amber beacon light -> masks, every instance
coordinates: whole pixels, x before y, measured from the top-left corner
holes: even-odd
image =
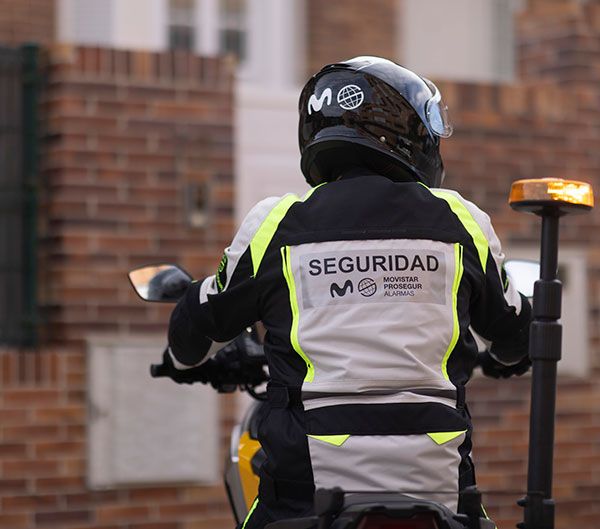
[[[559,221],[562,216],[575,213],[584,213],[590,211],[594,204],[592,187],[589,183],[555,178],[517,180],[512,185],[509,200],[512,209],[536,214],[541,217],[540,279],[534,285],[533,306],[529,340],[529,357],[532,363],[528,470],[527,479],[527,496],[517,503],[524,508],[524,521],[517,526],[521,529],[554,529],[555,516],[552,495],[555,412],[557,385],[557,364],[561,357],[562,327],[560,322],[562,285],[558,278]]]
[[[569,213],[581,213],[591,210],[594,205],[593,189],[589,183],[557,178],[543,178],[541,179],[527,179],[515,181],[512,185],[509,199],[509,203],[513,209],[539,214],[554,212],[563,215]]]

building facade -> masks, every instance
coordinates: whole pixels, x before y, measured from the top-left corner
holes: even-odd
[[[179,262],[197,277],[212,273],[238,222],[254,202],[268,195],[305,190],[296,149],[297,94],[307,76],[326,63],[360,54],[383,55],[413,67],[438,82],[451,111],[456,133],[443,143],[448,185],[488,211],[509,257],[536,257],[540,225],[535,218],[513,213],[505,202],[513,179],[561,175],[597,183],[600,176],[600,3],[589,0],[476,1],[348,0],[280,2],[276,0],[106,0],[4,0],[0,28],[1,44],[39,43],[35,184],[36,346],[6,340],[0,352],[0,527],[180,529],[223,528],[233,526],[219,474],[230,428],[238,415],[239,401],[233,396],[218,397],[208,388],[184,388],[146,378],[147,367],[162,351],[168,307],[144,304],[134,296],[124,276],[130,268],[155,261]],[[561,229],[561,273],[565,286],[565,333],[557,412],[555,471],[557,527],[592,527],[600,511],[600,387],[595,378],[600,368],[600,257],[598,213],[565,219]],[[522,515],[515,503],[526,488],[529,378],[496,382],[478,377],[471,382],[468,397],[475,424],[474,455],[486,505],[500,527],[513,525]],[[15,241],[15,230],[4,238]]]

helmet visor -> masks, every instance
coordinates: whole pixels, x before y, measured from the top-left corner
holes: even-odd
[[[444,101],[442,100],[441,93],[434,83],[426,79],[424,79],[427,84],[432,91],[433,95],[426,104],[425,110],[428,123],[430,130],[436,135],[443,138],[447,138],[451,136],[453,131],[453,127],[450,121],[448,113],[448,108]]]

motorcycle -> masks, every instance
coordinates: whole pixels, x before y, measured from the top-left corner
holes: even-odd
[[[543,329],[530,340],[530,355],[533,361],[530,460],[527,497],[518,503],[525,508],[525,522],[519,526],[523,529],[553,529],[553,503],[550,497],[556,375],[556,363],[560,357],[560,339],[556,340],[556,321],[560,315],[560,283],[556,280],[558,232],[558,218],[564,214],[592,209],[589,201],[581,201],[581,189],[572,196],[566,194],[552,195],[548,179],[515,182],[519,192],[511,195],[511,207],[539,214],[543,218],[541,264],[528,261],[507,261],[504,268],[518,290],[534,300],[534,332],[537,321]],[[229,454],[225,465],[224,482],[234,516],[238,524],[245,519],[258,492],[259,470],[266,457],[258,439],[258,425],[265,410],[266,392],[258,389],[269,381],[266,360],[256,327],[251,327],[201,365],[184,371],[175,370],[170,363],[155,364],[150,367],[151,377],[169,377],[179,383],[210,383],[219,393],[230,393],[238,389],[245,391],[255,399],[242,420],[232,431]],[[481,517],[481,494],[475,486],[460,492],[464,512],[457,515],[439,503],[411,497],[409,491],[373,493],[349,492],[335,488],[315,491],[315,516],[271,523],[266,529],[491,529],[496,527],[491,520]],[[193,278],[180,267],[170,264],[160,264],[134,269],[128,275],[135,292],[145,301],[175,303],[181,296]],[[519,182],[537,182],[534,191],[526,184],[519,186]],[[554,341],[550,348],[546,332]],[[552,349],[552,355],[544,354],[547,349]],[[550,401],[551,414],[546,409]],[[548,435],[552,444],[548,448]]]

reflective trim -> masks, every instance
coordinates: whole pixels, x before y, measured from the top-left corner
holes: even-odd
[[[259,498],[257,497],[254,502],[246,518],[245,519],[241,529],[245,529],[246,526],[251,516],[258,505],[259,501]]]
[[[454,247],[455,257],[455,273],[452,291],[453,328],[452,338],[442,361],[442,373],[445,379],[449,381],[449,376],[447,370],[447,364],[450,356],[458,340],[460,330],[459,326],[457,304],[457,295],[463,272],[462,251],[462,247],[459,243],[455,243]]]
[[[446,443],[454,439],[467,432],[467,430],[460,430],[462,431],[446,432],[438,432],[426,433],[436,444],[441,445]]]
[[[486,510],[483,505],[482,503],[481,505],[481,510],[483,514],[484,515],[486,520],[488,520],[493,523],[491,519],[489,517]],[[497,527],[494,523],[494,529],[497,529]]]
[[[340,446],[344,444],[344,442],[351,436],[348,434],[344,435],[309,435],[307,436],[336,446]]]
[[[253,274],[256,276],[261,263],[267,248],[271,241],[281,221],[284,217],[291,206],[300,200],[296,195],[285,195],[282,199],[271,211],[262,223],[250,243],[250,248],[253,266]]]
[[[314,378],[314,367],[312,363],[308,358],[300,346],[298,337],[299,317],[299,310],[297,298],[296,287],[292,271],[290,252],[290,246],[281,247],[283,273],[289,289],[290,305],[292,312],[292,323],[290,331],[290,340],[293,348],[302,358],[305,362],[307,367],[307,372],[303,382],[312,382]]]
[[[289,209],[294,203],[307,200],[315,191],[318,188],[325,184],[325,183],[310,189],[301,199],[297,195],[291,194],[285,195],[275,207],[271,210],[258,229],[250,243],[250,248],[253,267],[253,274],[256,275],[268,246],[276,232],[279,225],[287,213]]]
[[[351,435],[342,446],[337,446],[308,437],[308,442],[315,489],[339,487],[347,491],[377,492],[384,491],[396,491],[413,497],[440,503],[456,513],[459,495],[458,487],[461,456],[458,449],[463,442],[464,437],[460,436],[442,445],[437,445],[425,434],[419,435]]]
[[[440,367],[453,333],[454,326],[452,300],[452,292],[455,279],[455,252],[454,243],[423,239],[362,239],[299,244],[291,247],[289,265],[295,282],[298,307],[300,311],[298,330],[301,345],[314,365],[314,380],[302,387],[303,401],[317,394],[362,394],[374,392],[389,393],[394,391],[427,389],[456,390],[455,384],[444,378]],[[369,276],[378,286],[372,297],[362,296],[357,287],[363,278],[358,267],[349,274],[339,270],[333,274],[312,275],[310,263],[313,258],[323,259],[330,255],[359,257],[374,252],[378,255],[410,254],[416,256],[422,252],[421,261],[426,264],[426,255],[430,254],[438,260],[430,273],[425,271],[419,283],[430,286],[422,290],[437,303],[419,302],[417,297],[383,296],[389,289],[384,288],[384,276],[399,277],[396,273],[377,270]],[[347,285],[350,280],[353,285],[352,291],[346,286],[346,295],[331,295],[333,282],[339,287]],[[315,434],[352,433],[346,429],[334,432],[309,432]],[[427,428],[422,433],[439,429],[459,430],[460,428]],[[389,305],[378,304],[378,299],[382,299]],[[375,350],[378,354],[364,354]]]
[[[472,238],[477,250],[484,274],[486,270],[489,246],[488,241],[479,225],[467,208],[454,194],[445,191],[435,190],[431,190],[432,194],[438,198],[445,200],[448,204],[453,212],[459,219]]]

